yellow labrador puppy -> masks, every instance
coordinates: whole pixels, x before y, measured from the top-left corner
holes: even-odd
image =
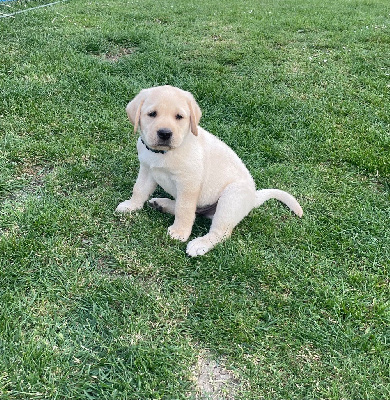
[[[301,217],[303,213],[302,209],[296,199],[286,192],[275,189],[256,190],[254,181],[244,164],[231,148],[210,133],[198,126],[201,115],[201,111],[192,94],[171,86],[161,86],[142,90],[127,106],[126,111],[136,133],[139,127],[140,135],[137,145],[140,168],[131,198],[119,204],[116,211],[122,213],[128,213],[142,208],[158,184],[175,199],[156,198],[150,199],[150,204],[161,211],[170,213],[175,216],[173,225],[169,227],[168,232],[171,237],[184,242],[189,238],[196,215],[203,215],[213,219],[209,233],[190,241],[187,246],[187,255],[192,256],[204,255],[217,244],[231,235],[233,229],[252,209],[259,206],[268,199],[275,198],[287,205],[294,213]]]

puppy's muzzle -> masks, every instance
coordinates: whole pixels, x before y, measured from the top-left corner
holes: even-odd
[[[162,128],[157,131],[157,135],[160,140],[164,142],[168,142],[171,139],[172,135],[172,131],[168,128]]]

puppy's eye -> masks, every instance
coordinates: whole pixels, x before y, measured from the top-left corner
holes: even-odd
[[[175,118],[178,120],[180,120],[184,117],[182,115],[178,114],[176,114]]]
[[[157,112],[155,111],[151,111],[153,112],[150,112],[147,114],[148,116],[153,118],[157,116]]]

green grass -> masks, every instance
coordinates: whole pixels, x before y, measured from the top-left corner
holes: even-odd
[[[205,351],[237,377],[236,399],[356,399],[378,400],[390,398],[390,299],[389,277],[390,243],[390,59],[390,9],[385,1],[330,0],[200,1],[71,1],[0,20],[0,399],[195,399],[194,365]],[[129,197],[138,169],[134,137],[123,108],[140,89],[159,84],[171,84],[193,92],[204,113],[200,124],[224,140],[242,157],[260,187],[277,187],[295,194],[305,211],[302,221],[276,202],[270,202],[250,214],[235,230],[232,237],[203,257],[192,259],[185,256],[185,244],[171,240],[166,233],[172,217],[147,208],[128,218],[113,215],[116,204]],[[198,219],[192,237],[207,232],[209,222]],[[14,2],[14,11],[43,2]]]

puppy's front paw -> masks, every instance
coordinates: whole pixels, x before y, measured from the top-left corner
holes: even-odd
[[[135,207],[131,200],[126,200],[118,205],[115,211],[117,213],[130,213],[140,208],[141,207]]]
[[[215,245],[210,239],[207,234],[205,236],[194,239],[188,243],[187,247],[186,252],[190,257],[194,257],[206,254],[208,251],[212,249]]]
[[[191,233],[191,229],[178,229],[173,225],[168,228],[168,233],[171,237],[172,238],[183,242],[187,241]]]

